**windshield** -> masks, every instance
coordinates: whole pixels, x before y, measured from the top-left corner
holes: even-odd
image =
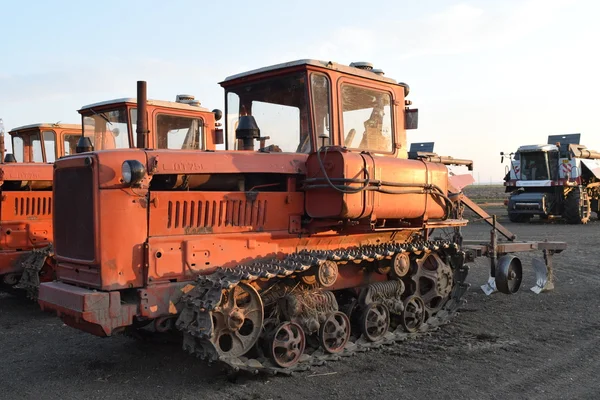
[[[251,83],[229,90],[226,99],[228,149],[237,150],[239,146],[235,138],[235,133],[240,115],[253,115],[260,130],[260,137],[269,137],[265,141],[265,146],[274,145],[284,152],[290,152],[307,153],[311,151],[311,129],[309,124],[307,92],[306,87],[306,76],[303,72],[290,75],[269,79],[255,83]]]
[[[521,180],[546,180],[550,179],[548,168],[547,156],[547,152],[524,152],[520,154],[521,164]]]
[[[94,149],[99,150],[129,148],[129,138],[127,109],[123,107],[118,109],[96,113],[94,110],[90,109],[92,115],[84,115],[82,122],[85,136],[89,136],[93,138]]]

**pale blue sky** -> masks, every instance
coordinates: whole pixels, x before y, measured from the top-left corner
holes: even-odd
[[[597,110],[600,106],[599,1],[528,0],[520,1],[347,1],[343,2],[307,1],[287,4],[281,1],[104,1],[98,2],[61,1],[45,2],[3,2],[0,44],[3,60],[0,66],[0,115],[8,129],[29,123],[57,121],[79,123],[78,107],[111,98],[135,96],[136,80],[148,80],[149,98],[174,100],[176,93],[193,93],[207,108],[223,108],[223,91],[217,83],[231,74],[280,62],[303,58],[315,58],[344,63],[367,60],[384,70],[387,76],[411,85],[410,99],[420,109],[419,130],[409,132],[409,141],[436,141],[436,153],[475,160],[474,176],[484,182],[501,180],[504,170],[498,152],[515,150],[519,144],[544,143],[549,134],[581,132],[583,144],[600,151],[600,121]]]

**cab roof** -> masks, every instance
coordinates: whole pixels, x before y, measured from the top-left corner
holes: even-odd
[[[339,64],[331,61],[323,61],[311,59],[302,59],[299,60],[282,63],[260,68],[237,74],[226,77],[223,83],[258,74],[266,72],[300,66],[313,66],[321,68],[331,69],[345,73],[387,83],[398,84],[397,80],[385,77],[375,72],[376,70],[361,69],[361,68]]]
[[[153,106],[158,106],[168,108],[172,108],[185,110],[210,112],[210,110],[206,108],[200,106],[190,105],[185,103],[168,101],[148,99],[147,104]],[[113,104],[120,104],[124,103],[131,104],[137,104],[137,98],[119,98],[95,103],[83,106],[78,112],[80,112],[91,108],[105,106]]]
[[[558,151],[558,147],[555,145],[549,144],[545,144],[543,145],[529,145],[521,146],[519,147],[518,152],[525,152],[544,151]]]
[[[37,123],[35,124],[31,124],[18,127],[14,128],[9,131],[9,134],[13,133],[17,133],[21,131],[37,128],[38,129],[53,129],[57,128],[68,129],[81,130],[81,124],[72,124],[50,123]]]

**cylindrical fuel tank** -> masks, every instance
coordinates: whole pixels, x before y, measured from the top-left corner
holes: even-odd
[[[340,147],[332,147],[309,156],[307,162],[307,171],[305,203],[307,214],[313,218],[361,219],[365,218],[378,219],[441,219],[446,217],[446,204],[443,198],[431,192],[431,185],[436,186],[443,195],[447,195],[448,179],[448,170],[443,164],[381,156],[375,156],[368,153],[352,152]]]

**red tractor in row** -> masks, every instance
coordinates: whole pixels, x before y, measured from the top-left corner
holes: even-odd
[[[53,164],[57,159],[85,151],[134,148],[136,137],[133,133],[137,122],[137,99],[123,98],[87,105],[79,110],[82,120],[81,125],[52,124],[37,124],[11,129],[13,154],[7,154],[4,163],[0,165],[0,178],[2,197],[0,208],[0,278],[4,290],[13,292],[17,289],[25,289],[29,297],[36,298],[40,281],[50,281],[55,280],[53,250],[53,209],[52,204]],[[214,125],[215,113],[201,106],[199,101],[188,95],[178,95],[175,102],[154,100],[147,101],[147,123],[155,134],[148,137],[148,144],[154,148],[165,149],[186,149],[197,150],[214,147],[213,142],[202,134],[206,124]]]
[[[220,361],[237,371],[288,373],[339,354],[348,354],[424,332],[449,320],[463,304],[469,263],[479,256],[489,256],[499,291],[513,294],[521,284],[522,264],[511,252],[544,250],[549,256],[566,248],[563,242],[517,242],[512,234],[506,243],[494,236],[503,229],[495,223],[491,243],[464,241],[460,229],[469,223],[461,214],[468,201],[449,181],[446,158],[427,154],[408,158],[405,130],[417,128],[417,110],[410,108],[409,86],[386,77],[367,63],[345,65],[314,60],[299,60],[231,76],[221,83],[226,97],[224,133],[211,119],[203,119],[200,142],[207,145],[194,149],[153,148],[147,139],[161,133],[146,122],[145,82],[138,82],[136,148],[87,152],[57,160],[54,172],[54,237],[57,280],[40,284],[39,303],[44,310],[56,312],[66,324],[99,336],[110,336],[121,332],[175,335],[187,352],[209,361]],[[223,135],[227,151],[214,151],[208,144],[220,142]],[[435,233],[444,228],[454,231],[453,237],[441,238]]]

